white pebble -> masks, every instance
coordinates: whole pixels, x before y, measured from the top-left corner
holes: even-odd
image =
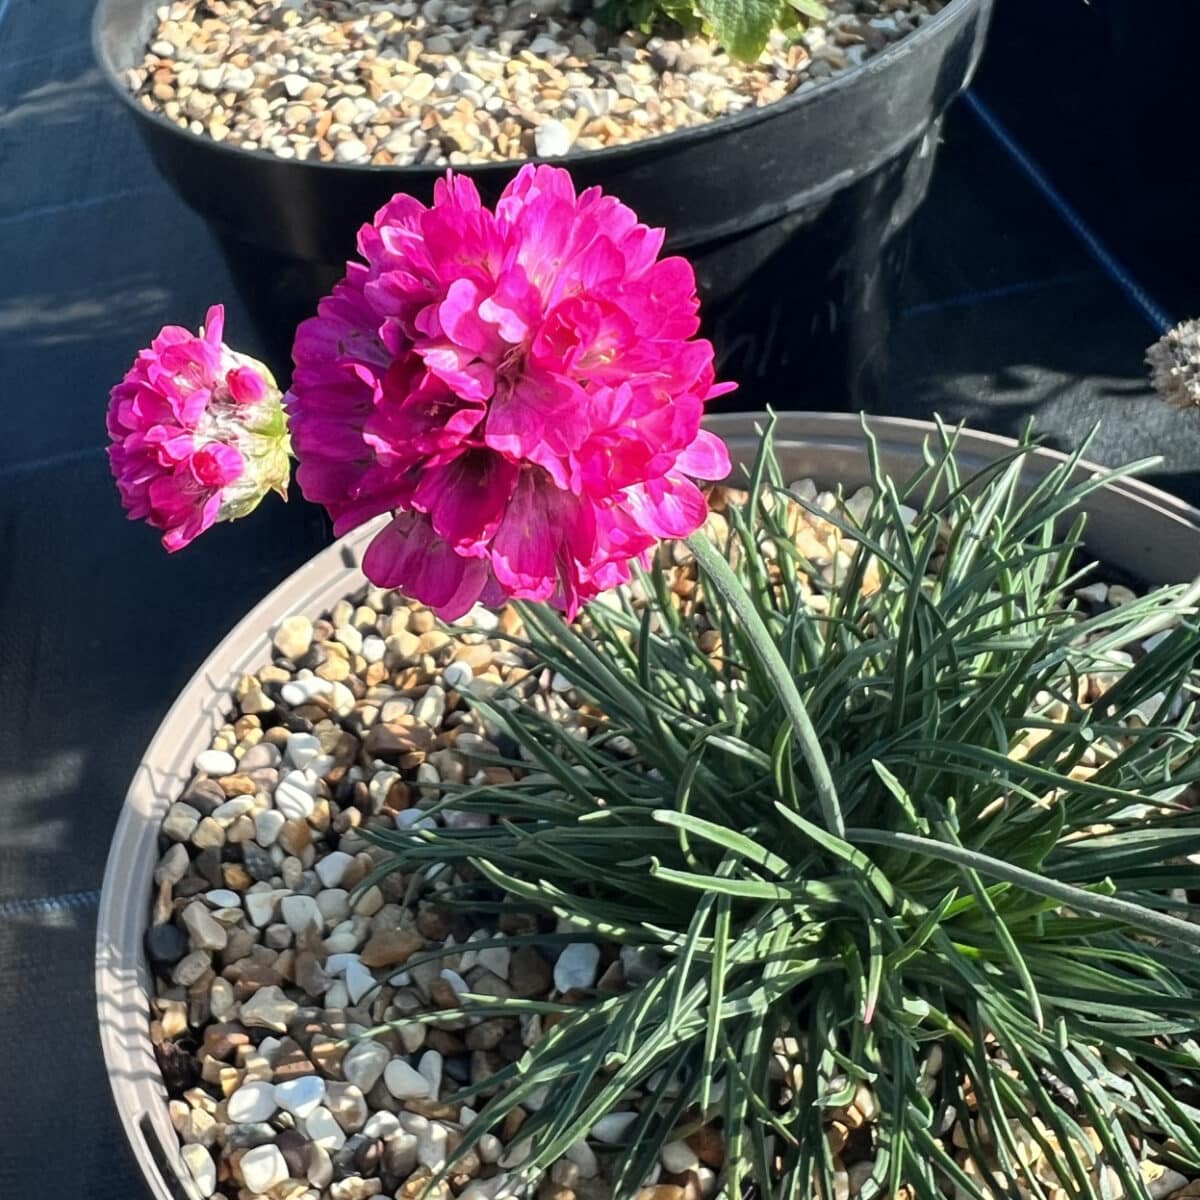
[[[244,906],[252,924],[259,928],[263,928],[272,923],[281,898],[289,894],[286,890],[265,889],[258,891],[248,891],[244,897]]]
[[[332,925],[345,920],[349,914],[348,892],[341,888],[331,888],[320,891],[316,898],[317,905],[325,921]]]
[[[511,964],[511,950],[506,946],[491,946],[480,949],[477,953],[479,964],[502,979],[508,981]]]
[[[342,1071],[347,1081],[366,1093],[378,1082],[391,1057],[390,1051],[381,1043],[370,1039],[357,1042],[346,1054],[343,1060]]]
[[[214,1194],[217,1184],[217,1171],[215,1162],[210,1152],[204,1145],[194,1143],[185,1145],[181,1149],[181,1155],[201,1196],[207,1198]]]
[[[292,766],[299,770],[303,770],[321,751],[319,739],[315,735],[302,732],[293,732],[288,739],[285,750],[285,757]]]
[[[378,985],[373,973],[359,961],[355,961],[348,966],[345,973],[345,982],[352,1005],[357,1005],[369,993],[375,990]]]
[[[304,1132],[311,1142],[332,1153],[340,1149],[345,1143],[346,1135],[328,1108],[322,1106],[315,1109],[303,1122]]]
[[[465,994],[469,993],[470,987],[460,974],[452,969],[448,968],[443,968],[440,973],[442,979],[449,983],[454,992],[457,997],[461,997]]]
[[[326,1087],[324,1079],[316,1075],[305,1075],[274,1085],[274,1098],[277,1105],[300,1120],[304,1120],[312,1115],[325,1099]]]
[[[659,1157],[664,1169],[670,1173],[681,1174],[694,1170],[699,1164],[698,1156],[685,1141],[679,1140],[666,1143],[661,1149]]]
[[[600,948],[593,943],[581,942],[568,944],[560,954],[554,969],[554,983],[557,990],[563,993],[573,990],[591,988],[595,982],[600,956]]]
[[[332,694],[334,684],[317,676],[309,675],[299,677],[284,685],[281,691],[281,697],[286,704],[293,706],[301,705],[318,696]]]
[[[322,915],[315,899],[309,896],[297,894],[284,897],[281,903],[281,913],[284,921],[294,934],[300,934],[310,927],[314,927],[319,931],[323,926]]]
[[[338,887],[342,882],[348,869],[354,860],[352,856],[339,850],[328,855],[315,864],[315,870],[325,888],[329,889]]]
[[[204,773],[209,776],[220,777],[233,774],[237,768],[237,762],[233,755],[224,751],[210,749],[202,752],[196,757],[194,765],[196,770]]]
[[[605,1144],[617,1144],[621,1142],[630,1126],[637,1120],[637,1112],[620,1112],[609,1114],[596,1122],[591,1131],[591,1137]]]
[[[374,636],[367,636],[363,641],[361,654],[368,664],[381,661],[386,653],[386,644],[381,638]]]
[[[594,1178],[599,1173],[599,1163],[596,1155],[586,1141],[580,1141],[575,1143],[565,1151],[565,1157],[577,1166],[582,1177],[587,1178]]]
[[[380,1110],[372,1115],[365,1124],[361,1132],[365,1136],[372,1139],[386,1139],[401,1129],[400,1125],[396,1115],[386,1110]]]
[[[546,158],[563,156],[569,152],[574,140],[573,135],[568,127],[559,121],[551,119],[544,122],[535,130],[535,146],[538,157]]]
[[[445,1164],[447,1148],[447,1131],[445,1126],[439,1123],[431,1122],[425,1131],[418,1136],[417,1145],[417,1158],[418,1162],[436,1172],[441,1170]]]
[[[439,1096],[441,1088],[443,1069],[443,1057],[440,1052],[432,1049],[425,1052],[418,1061],[417,1070],[429,1081],[430,1095],[435,1099]]]
[[[265,809],[255,814],[255,839],[258,844],[265,849],[275,844],[281,830],[287,819],[283,813],[275,809]]]
[[[241,898],[238,893],[230,889],[214,889],[204,894],[205,901],[216,908],[241,908]]]
[[[236,1124],[249,1124],[254,1121],[270,1121],[275,1115],[275,1089],[261,1081],[252,1084],[242,1084],[226,1102],[229,1114],[229,1120]]]
[[[287,819],[305,820],[313,813],[315,806],[311,785],[301,772],[295,770],[284,777],[277,786],[274,797],[276,807]]]
[[[469,686],[474,677],[474,672],[468,664],[460,661],[454,661],[447,665],[443,672],[443,681],[446,688],[460,691]]]
[[[391,1095],[397,1099],[405,1099],[424,1098],[430,1096],[430,1087],[428,1079],[402,1059],[394,1058],[387,1065],[384,1071],[384,1083]]]
[[[408,808],[395,813],[394,823],[399,830],[415,830],[436,828],[436,823],[434,819],[428,816],[421,810],[417,808]]]
[[[247,1151],[241,1161],[241,1173],[246,1186],[253,1194],[264,1194],[288,1177],[288,1167],[280,1150],[273,1143],[255,1147]]]

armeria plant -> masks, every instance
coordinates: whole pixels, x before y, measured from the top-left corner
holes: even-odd
[[[519,1177],[530,1182],[612,1112],[628,1114],[614,1190],[634,1197],[667,1141],[714,1132],[723,1140],[722,1196],[840,1196],[830,1120],[863,1093],[875,1107],[861,1197],[1149,1196],[1153,1170],[1200,1171],[1200,924],[1195,923],[1200,817],[1193,689],[1199,588],[1172,588],[1091,614],[1074,597],[1086,574],[1079,503],[1118,475],[1082,470],[1078,454],[1029,483],[1029,445],[967,478],[944,429],[914,479],[892,480],[869,433],[873,497],[865,509],[819,506],[783,478],[768,428],[742,496],[717,490],[719,518],[696,483],[728,475],[726,448],[699,427],[703,403],[717,393],[710,345],[698,338],[694,277],[627,208],[593,190],[577,197],[565,171],[526,167],[491,212],[461,177],[442,184],[431,208],[397,196],[359,236],[363,257],[298,334],[288,417],[304,494],[328,507],[340,532],[387,513],[363,564],[374,583],[400,587],[453,620],[477,603],[519,602],[526,646],[586,700],[594,732],[582,741],[514,693],[475,691],[470,697],[508,748],[506,784],[444,785],[428,813],[472,813],[473,821],[429,822],[376,836],[416,896],[505,918],[547,949],[584,941],[624,967],[604,987],[538,1001],[463,995],[455,1018],[538,1017],[545,1031],[520,1060],[462,1095],[481,1109],[456,1154],[527,1105]],[[131,516],[149,516],[172,550],[280,484],[276,457],[239,432],[273,391],[240,373],[257,367],[222,346],[212,318],[204,337],[168,330],[113,393],[113,460]],[[843,538],[832,567],[813,562],[803,523]]]

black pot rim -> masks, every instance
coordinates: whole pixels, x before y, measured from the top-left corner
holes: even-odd
[[[399,179],[425,179],[442,177],[450,170],[473,176],[504,176],[527,164],[543,164],[568,168],[578,163],[605,160],[615,162],[721,136],[775,118],[811,102],[824,100],[852,87],[863,76],[882,73],[945,30],[965,20],[984,0],[951,0],[920,27],[862,63],[802,92],[793,92],[778,101],[690,127],[602,149],[573,151],[562,157],[509,159],[499,162],[467,163],[455,168],[435,167],[422,164],[365,164],[326,162],[312,159],[280,159],[271,152],[213,140],[176,124],[157,111],[142,107],[114,67],[103,45],[103,27],[106,22],[110,0],[100,0],[94,11],[91,29],[93,55],[110,85],[137,117],[186,141],[203,144],[212,151],[235,158],[277,160],[305,170],[395,175]]]

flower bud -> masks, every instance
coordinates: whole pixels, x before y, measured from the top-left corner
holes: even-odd
[[[222,342],[224,311],[219,304],[209,309],[205,326],[198,336],[174,325],[163,328],[148,349],[142,350],[122,381],[111,392],[107,418],[110,463],[122,501],[130,519],[144,520],[163,532],[163,545],[169,551],[179,550],[216,522],[237,519],[252,511],[269,490],[285,497],[290,473],[290,443],[280,392],[269,370],[262,363],[232,350]]]

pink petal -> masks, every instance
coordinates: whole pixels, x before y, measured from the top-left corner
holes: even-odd
[[[699,430],[694,440],[676,459],[677,469],[685,475],[708,481],[718,481],[726,479],[732,470],[727,447],[721,439],[707,430]]]

